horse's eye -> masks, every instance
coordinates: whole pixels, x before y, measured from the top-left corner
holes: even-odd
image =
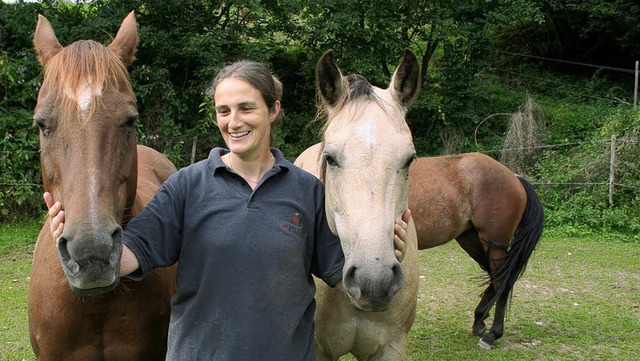
[[[404,166],[403,168],[408,170],[411,165],[417,158],[416,154],[413,154],[407,161]]]
[[[324,155],[325,160],[329,166],[337,166],[337,162],[335,161],[333,157],[327,154]]]
[[[139,115],[137,114],[132,114],[127,117],[125,122],[123,125],[123,126],[128,127],[133,127],[136,122],[139,118]]]
[[[401,173],[408,177],[409,171],[409,169],[411,165],[417,158],[415,154],[414,154],[410,157],[409,157],[403,166],[397,173],[399,174]]]
[[[38,118],[34,118],[34,123],[39,129],[43,136],[47,137],[50,133],[50,129],[46,124],[45,119],[42,117],[36,117]]]

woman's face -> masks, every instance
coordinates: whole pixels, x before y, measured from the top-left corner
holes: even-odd
[[[214,95],[215,109],[218,126],[227,146],[231,152],[243,157],[259,156],[264,151],[269,152],[271,124],[276,119],[279,109],[279,104],[277,100],[273,112],[270,112],[260,92],[246,81],[236,78],[230,77],[223,80],[217,85]]]

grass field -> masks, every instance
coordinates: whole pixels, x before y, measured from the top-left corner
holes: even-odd
[[[593,237],[553,238],[544,236],[532,258],[524,275],[516,284],[512,306],[506,318],[504,337],[496,342],[496,349],[489,351],[480,349],[476,344],[479,339],[470,333],[473,311],[482,292],[479,267],[453,242],[434,249],[421,251],[421,275],[417,317],[410,333],[409,360],[519,360],[640,360],[640,244]],[[34,360],[29,342],[26,306],[32,248],[39,228],[33,221],[22,225],[0,225],[0,301],[0,360]]]

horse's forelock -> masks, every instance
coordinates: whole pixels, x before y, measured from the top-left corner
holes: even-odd
[[[348,88],[349,99],[357,99],[365,96],[370,97],[374,95],[373,86],[363,77],[359,75],[353,74],[346,77]]]
[[[376,93],[376,88],[372,85],[362,76],[354,74],[343,77],[348,87],[334,107],[332,107],[330,113],[328,105],[324,103],[320,103],[318,112],[314,121],[324,121],[321,134],[325,134],[329,125],[336,114],[340,113],[347,105],[357,101],[362,101],[357,106],[364,106],[370,101],[375,102],[384,112],[388,114],[391,119],[395,118],[390,112],[402,113],[403,111],[399,105],[384,99]],[[319,174],[321,180],[324,184],[326,169],[326,162],[321,161],[321,166]],[[398,125],[404,130],[409,129],[402,116],[402,122]],[[322,144],[322,149],[324,149],[325,140],[323,135]]]
[[[395,112],[400,114],[404,114],[402,107],[396,102],[391,102],[384,99],[375,92],[377,88],[372,85],[362,76],[356,74],[352,74],[344,77],[347,87],[347,91],[342,94],[336,105],[330,108],[327,104],[323,103],[319,104],[319,108],[315,120],[318,121],[325,121],[321,132],[324,134],[335,115],[341,112],[348,105],[360,100],[362,102],[357,106],[364,106],[370,101],[374,102],[392,119],[397,118],[390,113]],[[404,118],[401,116],[402,124],[398,124],[401,128],[405,128]]]
[[[91,90],[91,102],[86,119],[92,118],[90,116],[95,110],[100,101],[100,95],[109,87],[118,88],[124,86],[132,93],[131,85],[128,80],[128,73],[126,67],[117,55],[101,44],[92,40],[77,41],[66,47],[45,66],[45,81],[51,86],[51,90],[57,94],[62,107],[60,111],[66,114],[77,111],[79,107],[77,97],[87,88]]]
[[[323,134],[332,119],[331,114],[337,114],[348,104],[354,101],[361,99],[369,100],[372,99],[377,101],[377,95],[375,94],[374,87],[362,76],[355,74],[344,76],[344,80],[347,85],[347,91],[342,93],[341,97],[329,111],[329,105],[323,102],[319,102],[318,111],[315,120],[318,121],[324,121]]]

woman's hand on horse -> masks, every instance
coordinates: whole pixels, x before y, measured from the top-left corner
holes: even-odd
[[[48,214],[51,218],[50,227],[51,234],[54,240],[57,240],[62,234],[64,226],[64,221],[65,215],[62,209],[62,205],[58,202],[53,203],[53,198],[50,192],[44,192],[43,197],[48,209]]]
[[[411,212],[408,208],[403,214],[402,217],[397,219],[394,228],[394,242],[395,254],[398,261],[402,262],[405,254],[406,248],[407,235],[408,223],[411,216]]]

